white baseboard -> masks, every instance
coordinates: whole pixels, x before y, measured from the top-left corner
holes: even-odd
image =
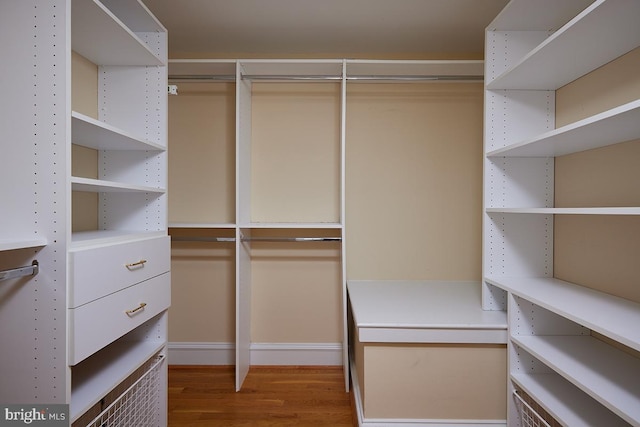
[[[342,343],[252,343],[250,348],[252,365],[303,365],[342,366]],[[235,343],[197,342],[168,342],[168,358],[169,364],[176,365],[235,365]]]
[[[168,342],[168,363],[172,365],[235,365],[235,343],[200,342]]]
[[[507,427],[506,420],[472,420],[434,419],[410,419],[406,418],[400,419],[383,419],[365,418],[364,413],[362,394],[359,385],[355,363],[351,360],[351,367],[352,389],[354,394],[355,408],[359,427],[391,427],[395,426],[402,427]]]

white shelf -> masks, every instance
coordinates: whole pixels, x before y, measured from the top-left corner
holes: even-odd
[[[207,77],[217,77],[234,81],[236,77],[237,61],[233,60],[189,59],[174,59],[169,61],[168,66],[169,78],[181,77],[195,77],[200,76],[204,79]]]
[[[349,280],[347,286],[354,322],[359,331],[360,342],[487,342],[506,343],[506,334],[507,322],[506,313],[501,311],[486,311],[481,308],[481,288],[479,282],[409,281],[391,281]]]
[[[39,239],[0,239],[0,251],[7,251],[25,249],[40,247],[43,247],[47,245],[47,241],[43,238]]]
[[[155,54],[149,48],[141,39],[126,26],[108,9],[97,0],[72,0],[72,49],[95,64],[100,65],[127,65],[146,66],[163,65],[163,61]]]
[[[128,184],[109,181],[77,177],[71,177],[72,191],[95,192],[130,192],[153,193],[162,194],[167,191],[164,189],[153,187]]]
[[[254,229],[341,229],[342,225],[338,223],[300,223],[296,222],[279,223],[255,223],[253,222],[251,223],[239,225],[240,228],[249,229],[253,228]]]
[[[582,12],[525,56],[522,60],[511,67],[487,85],[487,90],[510,89],[555,90],[591,71],[630,51],[640,44],[640,26],[637,22],[640,11],[640,1],[627,1],[622,8],[619,0],[598,0]],[[562,67],[558,66],[559,58],[563,58]]]
[[[562,378],[556,374],[551,373],[547,374],[515,374],[511,376],[512,381],[533,398],[551,415],[565,426],[578,427],[628,427],[628,424]]]
[[[492,22],[487,29],[491,31],[539,31],[543,30],[554,31],[558,29],[564,25],[593,2],[593,0],[564,0],[560,2],[557,0],[537,0],[533,2],[529,0],[511,0]]]
[[[70,416],[73,421],[88,410],[112,389],[131,374],[146,361],[163,348],[164,343],[150,342],[135,342],[119,341],[101,351],[72,369],[72,392],[70,408]]]
[[[100,150],[139,150],[164,151],[165,147],[150,141],[135,136],[125,131],[77,112],[72,112],[72,140],[73,144],[95,149]]]
[[[168,226],[170,228],[190,228],[211,229],[235,229],[236,225],[233,223],[169,223]]]
[[[640,351],[640,304],[625,299],[600,292],[589,288],[553,278],[490,277],[485,280],[491,284],[532,302],[537,305],[604,335],[636,350]]]
[[[150,231],[144,232],[138,231],[116,230],[94,230],[92,231],[72,232],[72,242],[68,251],[81,250],[91,247],[103,246],[109,244],[121,243],[150,239],[168,235],[165,231]]]
[[[490,214],[492,213],[505,214],[542,214],[565,215],[640,215],[640,207],[592,207],[588,208],[487,208],[486,212]]]
[[[545,133],[536,137],[513,144],[487,153],[487,157],[554,157],[606,146],[640,138],[640,128],[638,124],[640,120],[640,100],[636,100],[582,120]]]
[[[100,0],[108,9],[121,19],[124,24],[130,29],[135,32],[166,32],[166,29],[140,0],[129,1],[123,0]]]
[[[436,78],[441,77],[478,77],[481,82],[484,74],[484,61],[480,60],[417,60],[413,61],[383,60],[346,60],[346,71],[347,79],[353,79],[362,78],[375,80],[376,77],[405,77],[409,78],[430,77]]]
[[[597,339],[590,336],[512,336],[512,341],[534,356],[596,400],[627,421],[636,425],[640,424],[640,389],[637,384],[640,377],[640,360],[610,346]]]
[[[243,60],[239,61],[242,71],[243,76],[268,78],[273,77],[284,76],[307,77],[311,78],[316,77],[331,77],[338,81],[342,78],[342,60],[328,59],[309,60],[305,59],[295,60],[282,60],[257,59],[253,60]]]

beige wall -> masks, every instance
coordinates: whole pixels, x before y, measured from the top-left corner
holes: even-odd
[[[640,219],[636,216],[570,216],[556,215],[554,227],[554,275],[558,278],[579,283],[609,293],[640,302],[640,289],[637,285],[640,278],[640,264],[636,258],[640,251]],[[602,148],[557,158],[555,165],[555,202],[557,207],[580,206],[640,206],[640,139]],[[640,98],[640,48],[556,91],[557,127]]]
[[[348,279],[409,280],[481,280],[481,229],[483,88],[481,84],[412,83],[408,84],[357,84],[348,87],[347,103],[346,192],[347,273]]]
[[[72,52],[72,110],[94,118],[98,118],[98,70],[97,66],[77,53]],[[79,192],[72,192],[72,231],[96,230],[98,226],[98,197],[97,193]],[[97,151],[80,146],[72,145],[72,175],[81,177],[98,178],[98,168]]]
[[[179,83],[179,96],[170,96],[168,106],[169,168],[169,222],[214,223],[235,223],[235,85],[231,83]]]

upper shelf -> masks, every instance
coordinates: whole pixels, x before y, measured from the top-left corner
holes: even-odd
[[[574,208],[487,208],[486,212],[490,214],[494,213],[501,214],[534,214],[569,215],[634,215],[632,216],[640,215],[640,207],[578,207]]]
[[[407,80],[473,80],[482,81],[484,73],[484,61],[480,60],[417,60],[413,61],[407,60],[346,60],[346,76],[348,80],[359,81],[392,79]]]
[[[47,245],[46,239],[37,239],[32,238],[28,239],[0,239],[0,251],[5,251],[43,247]]]
[[[486,85],[489,90],[506,89],[555,90],[595,69],[632,50],[640,44],[640,26],[637,22],[640,11],[640,1],[598,0],[592,4],[530,52],[526,56]],[[549,29],[541,27],[541,31]]]
[[[558,29],[564,25],[593,2],[593,0],[537,0],[533,2],[529,0],[511,0],[487,28],[490,31],[539,31],[543,30],[554,31]]]
[[[142,40],[113,13],[98,0],[72,0],[72,50],[83,56],[98,65],[135,65],[144,66],[163,65],[163,60],[150,49]],[[112,0],[114,4],[121,4],[121,2]]]
[[[640,304],[618,297],[606,294],[589,288],[553,278],[491,277],[485,280],[491,284],[528,300],[546,309],[613,339],[636,350],[640,350],[640,330],[637,326],[640,322]],[[611,315],[600,315],[603,313],[614,313]]]
[[[640,128],[638,124],[640,120],[640,100],[636,100],[593,116],[511,145],[487,153],[487,157],[554,157],[606,146],[640,138]]]
[[[156,150],[160,151],[165,150],[165,148],[153,142],[139,138],[127,132],[100,121],[76,112],[72,112],[72,142],[77,145],[100,150]]]

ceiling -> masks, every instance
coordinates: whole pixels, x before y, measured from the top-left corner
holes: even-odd
[[[315,57],[352,58],[481,59],[483,54],[484,29],[504,6],[508,0],[179,0],[142,0],[169,31],[169,51],[172,58],[235,57]]]

